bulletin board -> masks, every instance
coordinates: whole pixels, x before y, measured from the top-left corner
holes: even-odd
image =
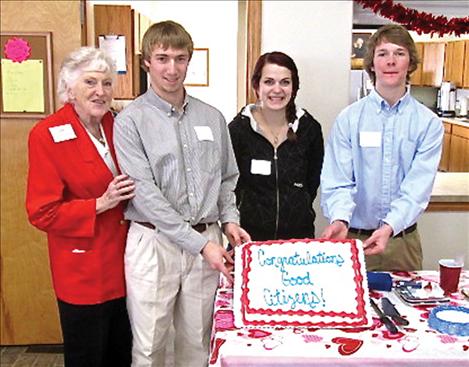
[[[209,86],[209,48],[194,48],[193,51],[192,57],[189,64],[184,84],[187,86]]]
[[[54,109],[52,63],[51,32],[1,32],[0,36],[1,44],[0,113],[1,118],[41,118],[53,113]]]

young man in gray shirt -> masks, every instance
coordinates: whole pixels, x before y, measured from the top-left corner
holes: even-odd
[[[115,147],[120,167],[136,182],[135,198],[129,202],[125,218],[131,221],[125,256],[128,308],[133,334],[133,366],[163,366],[168,330],[173,319],[176,332],[175,343],[175,366],[207,366],[214,297],[220,273],[233,280],[225,263],[232,263],[232,259],[222,245],[220,222],[229,241],[235,245],[250,240],[249,235],[240,227],[234,192],[238,176],[238,171],[225,120],[218,110],[186,93],[183,84],[193,49],[191,37],[181,25],[170,20],[151,25],[143,37],[143,59],[151,79],[151,88],[133,102],[117,117],[114,130]]]

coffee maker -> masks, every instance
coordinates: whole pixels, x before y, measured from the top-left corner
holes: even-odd
[[[454,83],[450,82],[442,82],[441,86],[438,92],[437,111],[438,115],[444,117],[455,117],[456,92],[456,88]]]

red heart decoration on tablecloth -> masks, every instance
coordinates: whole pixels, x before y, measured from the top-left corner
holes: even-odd
[[[401,332],[400,331],[394,334],[393,334],[387,330],[383,330],[382,333],[383,337],[386,339],[392,340],[399,339],[405,336],[405,334]]]
[[[414,308],[421,311],[427,311],[427,312],[436,306],[432,305],[419,305],[417,306],[413,306],[413,308]]]
[[[227,341],[224,339],[220,339],[216,338],[214,344],[214,348],[211,354],[209,364],[214,364],[217,362],[219,354],[219,351],[220,347]]]
[[[334,343],[339,344],[338,350],[341,355],[350,355],[356,352],[363,345],[363,341],[361,340],[349,338],[339,337],[337,337],[332,339],[333,344]]]
[[[255,338],[257,339],[269,336],[273,333],[264,330],[256,329],[250,329],[248,335],[251,338]]]
[[[469,349],[469,345],[463,345],[463,349],[464,351],[468,351]]]
[[[326,349],[328,349],[332,346],[330,344],[325,344]]]

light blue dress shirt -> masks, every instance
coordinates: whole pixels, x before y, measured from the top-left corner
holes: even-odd
[[[334,124],[326,147],[321,179],[321,205],[325,216],[332,222],[336,220],[346,220],[353,228],[366,229],[377,229],[385,222],[391,226],[395,235],[416,222],[418,217],[428,205],[441,154],[444,130],[441,120],[432,112],[412,97],[408,91],[394,106],[390,106],[374,89],[370,95],[345,108],[338,116]]]

